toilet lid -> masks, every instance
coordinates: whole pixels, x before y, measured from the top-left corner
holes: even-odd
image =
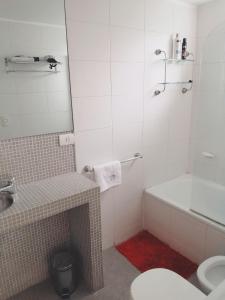
[[[177,299],[188,300],[198,300],[205,299],[206,295],[204,294],[190,283],[177,274],[173,272],[166,269],[153,269],[142,274],[135,279],[131,286],[131,299],[134,300],[173,300]]]

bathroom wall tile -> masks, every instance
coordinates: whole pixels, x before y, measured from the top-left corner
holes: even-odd
[[[110,68],[109,63],[97,62],[87,62],[71,61],[70,65],[71,69],[71,73],[72,95],[74,97],[105,96],[110,95],[111,91],[110,84]]]
[[[122,160],[131,157],[136,153],[141,153],[142,151],[142,123],[131,123],[124,125],[121,129],[121,125],[120,123],[118,127],[116,124],[113,128],[113,151],[115,159]]]
[[[115,203],[115,209],[116,213],[115,218],[115,241],[117,244],[121,242],[140,231],[142,227],[142,204],[143,182],[143,171],[142,173],[143,163],[141,159],[132,164],[124,164],[122,167],[122,185],[118,187],[113,190],[113,194]]]
[[[167,163],[168,165],[167,156],[167,144],[163,143],[159,144],[152,145],[150,148],[146,147],[145,147],[143,152],[144,154],[145,170],[145,187],[147,188],[164,182],[168,179],[167,170]]]
[[[173,25],[172,21],[173,3],[172,1],[164,0],[159,1],[157,0],[147,0],[146,3],[146,29],[150,31],[169,33],[171,34],[172,30],[172,25]]]
[[[81,21],[93,23],[101,23],[108,24],[109,22],[109,0],[66,0],[66,10],[68,22],[70,22],[70,20]]]
[[[112,126],[111,113],[111,97],[88,97],[84,98],[73,98],[73,106],[75,118],[74,123],[75,121],[75,131],[79,131],[90,130],[108,127]]]
[[[176,1],[173,5],[173,32],[178,32],[184,37],[196,36],[197,22],[197,8],[195,5],[191,6],[184,3],[176,3]]]
[[[198,26],[198,36],[205,36],[213,32],[214,29],[218,26],[224,22],[225,18],[224,19],[224,14],[225,4],[223,0],[219,0],[217,1],[211,1],[203,6],[200,7],[198,13],[198,19],[199,17]]]
[[[89,165],[93,166],[94,164],[98,164],[107,162],[112,160],[112,128],[104,128],[106,129],[101,129],[88,131],[84,132],[80,132],[76,134],[76,154],[79,159],[77,162],[77,168],[78,172],[82,172],[84,165]]]
[[[127,159],[136,152],[142,152],[144,143],[144,165],[141,170],[140,176],[136,174],[139,161],[127,165],[128,169],[123,166],[123,184],[103,196],[103,218],[108,218],[103,220],[104,248],[112,244],[112,239],[118,243],[128,238],[142,228],[142,221],[140,217],[140,196],[144,181],[146,187],[161,183],[171,178],[181,175],[186,171],[187,151],[183,152],[185,143],[188,139],[189,133],[187,127],[190,123],[190,107],[188,101],[180,92],[180,88],[168,88],[166,92],[158,97],[153,96],[155,89],[160,87],[157,83],[164,80],[163,76],[164,66],[159,56],[154,55],[154,51],[159,48],[164,50],[171,56],[172,41],[171,36],[176,27],[181,25],[182,33],[189,34],[191,29],[195,22],[195,16],[192,5],[179,4],[169,0],[158,1],[154,0],[114,0],[110,1],[96,0],[74,1],[68,0],[67,7],[67,13],[69,25],[69,41],[72,60],[70,59],[72,89],[74,100],[75,127],[84,132],[76,132],[78,171],[82,171],[83,165],[101,163],[114,159]],[[176,66],[170,65],[167,70],[171,81],[188,79],[191,74],[192,66]],[[106,47],[105,25],[109,25],[110,34],[111,54],[110,61],[106,63],[108,55]],[[169,235],[165,231],[163,225],[157,223],[154,230],[167,242]],[[102,128],[109,125],[108,106],[104,100],[111,95],[112,115],[111,113],[112,128]],[[193,50],[194,37],[188,36],[189,46]],[[144,177],[143,170],[145,168],[145,178],[139,188],[139,178]],[[109,214],[109,210],[114,208],[116,219]],[[178,13],[177,20],[173,20],[177,7],[182,17]],[[77,21],[82,23],[74,30],[74,25]],[[103,62],[95,62],[86,60],[106,60]],[[177,155],[177,160],[172,152],[174,150]],[[114,238],[111,236],[114,226]],[[126,212],[129,218],[123,217]],[[87,111],[91,111],[91,115],[87,115]],[[101,31],[103,36],[100,42]],[[109,201],[115,201],[114,205]]]
[[[171,99],[170,107],[169,124],[169,139],[177,141],[177,140],[184,139],[184,136],[185,137],[187,141],[189,137],[190,125],[191,108],[192,100],[192,96],[191,94],[187,94],[182,97],[176,95],[176,96]]]
[[[143,93],[143,82],[144,68],[144,64],[142,63],[112,63],[111,68],[112,66],[112,95],[142,95]]]
[[[129,95],[123,95],[121,96],[112,96],[112,102],[113,120],[114,124],[117,124],[117,126],[124,126],[124,124],[134,123],[138,123],[143,121],[143,97],[141,96]]]
[[[144,31],[125,28],[117,27],[113,27],[111,30],[111,57],[112,61],[124,61],[139,62],[143,62],[144,60]]]
[[[167,95],[161,95],[157,97],[151,99],[145,99],[144,106],[144,146],[149,147],[160,144],[167,144],[168,140],[169,126],[170,104],[170,96],[167,92]]]
[[[68,35],[70,36],[69,43],[69,48],[70,58],[73,60],[90,60],[109,61],[110,50],[109,27],[105,25],[92,24],[80,22],[69,22],[68,27]]]
[[[112,0],[111,3],[111,23],[112,25],[129,27],[139,29],[144,29],[144,0],[122,0],[124,1],[116,0]]]

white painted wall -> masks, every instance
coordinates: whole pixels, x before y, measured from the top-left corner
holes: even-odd
[[[198,58],[196,68],[196,75],[197,83],[194,97],[192,135],[191,144],[192,154],[191,158],[193,173],[198,176],[225,185],[225,144],[224,140],[225,132],[225,88],[225,78],[224,74],[225,66],[225,4],[224,0],[216,0],[199,7],[198,30]],[[202,152],[210,152],[215,155],[215,159],[208,159],[202,156]]]
[[[107,248],[126,239],[142,229],[142,194],[144,187],[157,184],[186,172],[187,166],[190,117],[192,97],[191,93],[183,96],[180,88],[173,87],[159,97],[153,97],[153,93],[158,81],[163,80],[163,65],[153,53],[158,48],[169,50],[171,46],[170,38],[173,32],[178,32],[187,37],[190,44],[189,51],[195,51],[195,40],[196,8],[190,5],[168,0],[66,0],[72,90],[76,140],[76,154],[77,166],[79,173],[87,163],[91,165],[114,159],[122,160],[130,157],[136,152],[144,152],[145,160],[123,166],[123,185],[103,194],[102,199],[103,247]],[[180,66],[170,65],[169,70],[169,80],[191,79],[192,67],[188,65]]]

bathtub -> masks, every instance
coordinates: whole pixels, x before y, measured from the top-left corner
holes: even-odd
[[[144,195],[143,216],[144,214],[144,228],[169,245],[169,246],[195,262],[200,263],[205,259],[214,255],[225,255],[225,226],[221,224],[225,224],[225,188],[217,184],[188,175],[185,175],[178,178],[154,187],[146,189]]]

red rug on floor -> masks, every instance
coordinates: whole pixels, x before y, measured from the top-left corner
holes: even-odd
[[[116,247],[118,251],[130,261],[139,271],[144,272],[151,269],[156,268],[165,268],[173,271],[177,273],[186,279],[188,279],[197,269],[197,265],[186,258],[172,249],[168,246],[146,231],[143,231],[134,237]]]

